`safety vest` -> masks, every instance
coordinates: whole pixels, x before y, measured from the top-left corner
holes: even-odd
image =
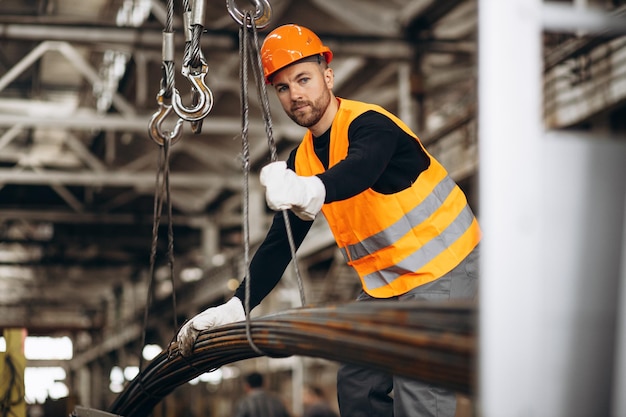
[[[340,162],[348,155],[348,130],[352,121],[364,112],[374,110],[388,117],[418,142],[430,159],[430,166],[419,175],[411,187],[393,194],[382,194],[370,189],[348,199],[324,204],[322,210],[336,241],[348,264],[354,268],[360,277],[365,292],[375,298],[387,298],[403,294],[421,285],[436,280],[456,267],[477,245],[480,239],[480,229],[464,194],[440,163],[425,151],[418,138],[400,119],[379,106],[344,99],[340,99],[340,106],[331,126],[329,152],[329,168]],[[308,130],[296,152],[295,165],[297,174],[305,176],[315,175],[324,172],[325,168],[315,154],[312,134]]]

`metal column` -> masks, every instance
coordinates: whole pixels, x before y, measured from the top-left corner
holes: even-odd
[[[624,310],[619,310],[620,285],[624,287],[624,226],[626,215],[626,141],[567,132],[545,132],[541,121],[542,98],[541,34],[544,28],[555,28],[574,33],[579,30],[594,31],[620,26],[606,16],[581,8],[543,3],[539,0],[479,0],[479,98],[481,222],[484,233],[480,302],[479,410],[484,417],[519,416],[573,417],[578,416],[623,415],[624,404],[614,399],[622,395],[614,389],[625,381],[623,361],[623,337],[618,330],[618,323],[625,323]]]

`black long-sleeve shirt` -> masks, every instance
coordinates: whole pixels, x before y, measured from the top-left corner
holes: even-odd
[[[368,111],[357,117],[351,124],[348,131],[348,154],[343,161],[328,169],[329,155],[330,129],[320,136],[314,138],[315,153],[327,170],[318,175],[326,189],[325,203],[343,200],[359,194],[369,188],[383,194],[392,194],[409,187],[424,170],[428,168],[430,160],[417,141],[407,134],[388,117],[375,111]],[[251,260],[250,267],[250,308],[257,306],[277,284],[291,260],[291,254],[282,212],[275,215],[266,237]],[[314,222],[302,220],[289,210],[289,219],[295,245],[299,248]],[[245,282],[242,282],[235,294],[243,302],[245,298]],[[287,160],[288,168],[295,169],[295,148]]]

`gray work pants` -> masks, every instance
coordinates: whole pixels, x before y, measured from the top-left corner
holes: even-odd
[[[453,417],[456,410],[456,396],[454,392],[415,380],[392,375],[375,370],[345,363],[339,368],[337,376],[337,393],[341,417]],[[477,247],[454,269],[442,277],[432,282],[418,287],[396,298],[398,301],[421,300],[472,299],[476,297],[478,282],[478,263],[479,251]],[[375,299],[362,292],[356,300],[360,301],[371,301]]]

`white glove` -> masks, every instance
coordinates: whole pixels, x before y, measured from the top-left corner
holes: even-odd
[[[286,167],[286,162],[281,161],[268,164],[260,171],[260,181],[262,185],[266,186],[266,200],[269,207],[274,210],[280,210],[291,209],[297,216],[303,220],[313,220],[320,211],[325,199],[326,193],[325,187],[321,180],[316,176],[300,176]]]
[[[223,325],[240,321],[245,320],[245,312],[241,301],[238,297],[233,297],[227,302],[218,306],[209,308],[195,316],[184,324],[177,334],[177,340],[180,353],[184,356],[191,354],[195,342],[198,335],[201,331],[206,330]]]

